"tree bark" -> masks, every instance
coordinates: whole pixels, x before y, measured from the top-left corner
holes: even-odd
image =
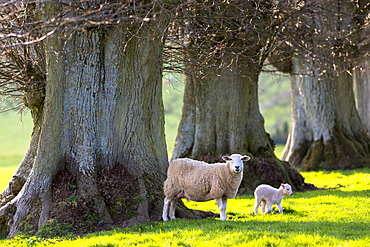
[[[370,62],[368,57],[364,56],[361,60],[360,64],[360,68],[356,68],[355,73],[355,80],[357,105],[357,109],[362,122],[368,133],[370,133],[370,96],[369,98],[370,92]]]
[[[127,35],[127,26],[121,25],[103,28],[91,28],[84,31],[77,31],[57,33],[45,41],[46,71],[47,71],[45,100],[43,107],[38,108],[42,113],[41,125],[37,125],[25,161],[31,168],[25,184],[17,196],[0,208],[0,217],[1,229],[11,237],[18,233],[20,222],[25,221],[27,215],[32,215],[31,220],[37,217],[39,228],[50,218],[77,226],[76,232],[83,231],[81,222],[88,219],[95,219],[89,227],[109,223],[126,225],[151,219],[159,219],[163,197],[162,186],[168,164],[164,132],[164,113],[162,99],[162,52],[164,40],[164,33],[169,20],[159,14],[156,19],[135,28],[136,36]],[[52,3],[45,10],[54,14],[61,10]]]
[[[369,39],[370,33],[370,27],[366,25],[369,21],[369,15],[368,17],[369,10],[367,6],[369,1],[363,0],[359,0],[359,16],[362,18],[358,18],[357,22],[358,26],[358,50],[356,59],[357,65],[354,70],[355,85],[356,89],[357,109],[362,122],[368,133],[370,133],[370,72],[370,61],[369,57],[370,43]]]

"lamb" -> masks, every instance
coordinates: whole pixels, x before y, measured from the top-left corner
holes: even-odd
[[[276,204],[278,208],[280,213],[283,213],[282,203],[282,199],[287,195],[291,196],[293,193],[292,194],[292,189],[290,185],[286,183],[287,184],[281,184],[280,188],[278,189],[274,188],[269,185],[264,184],[260,185],[256,188],[254,192],[255,198],[255,204],[254,208],[255,214],[258,214],[258,207],[261,206],[262,212],[263,214],[267,214],[271,212],[272,210],[272,204]],[[269,211],[265,212],[265,207],[267,203],[268,210]]]
[[[233,154],[230,156],[225,156],[221,157],[227,162],[223,163],[209,164],[205,162],[184,158],[177,159],[171,162],[167,172],[167,178],[164,184],[164,191],[165,197],[162,217],[164,221],[168,221],[168,208],[170,207],[169,215],[171,220],[175,218],[175,212],[176,204],[180,198],[185,198],[192,201],[203,202],[215,199],[220,212],[220,219],[225,222],[226,218],[226,209],[227,199],[235,197],[243,177],[243,161],[248,161],[250,157],[237,154]]]

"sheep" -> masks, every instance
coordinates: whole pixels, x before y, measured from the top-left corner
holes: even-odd
[[[261,206],[262,212],[263,214],[267,214],[271,212],[272,210],[272,204],[276,204],[278,208],[280,213],[283,213],[282,203],[282,199],[287,195],[291,196],[293,193],[292,194],[292,189],[290,185],[286,183],[287,184],[281,184],[280,188],[278,189],[272,187],[272,186],[264,184],[260,185],[256,188],[254,192],[255,198],[255,204],[254,208],[255,214],[258,214],[258,207]],[[265,207],[267,203],[268,210],[269,211],[265,212]]]
[[[192,201],[203,202],[215,199],[220,212],[220,219],[225,222],[226,218],[226,209],[227,199],[235,197],[243,177],[243,161],[248,161],[250,157],[237,154],[233,154],[230,156],[225,156],[221,157],[227,162],[223,163],[209,164],[205,162],[184,158],[177,159],[171,162],[167,172],[167,178],[164,183],[164,191],[165,197],[162,217],[164,221],[168,221],[168,208],[170,207],[169,215],[171,220],[175,218],[175,210],[177,201],[181,198],[185,198]]]

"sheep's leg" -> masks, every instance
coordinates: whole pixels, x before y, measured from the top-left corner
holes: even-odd
[[[279,208],[279,213],[283,213],[282,203],[278,203],[280,204],[277,204],[278,210]]]
[[[170,211],[169,213],[170,219],[175,219],[175,213],[176,205],[179,199],[180,198],[174,197],[176,198],[173,198],[170,204]]]
[[[220,213],[220,220],[225,221],[226,221],[226,211],[227,199],[226,199],[218,198],[220,199],[215,199],[219,209]]]
[[[164,221],[168,221],[168,209],[169,205],[171,202],[171,200],[166,197],[164,200],[163,212],[162,217]]]
[[[223,215],[224,220],[228,220],[226,218],[226,214],[227,202],[227,198],[223,198],[225,199],[222,199],[223,205],[223,214],[224,216]]]

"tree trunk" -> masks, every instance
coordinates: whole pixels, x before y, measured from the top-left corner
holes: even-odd
[[[292,85],[292,126],[282,158],[296,167],[306,170],[356,168],[370,165],[370,137],[365,131],[355,107],[353,88],[353,79],[350,74],[352,69],[341,56],[353,53],[352,48],[345,38],[353,29],[352,15],[344,15],[340,18],[331,19],[332,12],[328,11],[320,14],[316,13],[306,19],[312,29],[319,30],[312,39],[306,38],[307,46],[311,53],[295,57],[292,61],[293,65],[291,81]],[[353,4],[339,1],[332,1],[325,7],[329,10],[337,11],[341,10],[349,12],[353,8]]]
[[[300,76],[297,74],[315,74],[319,69],[315,66],[313,61],[305,62],[297,58],[293,60],[294,70],[297,75],[292,76],[292,115],[293,123],[283,155],[282,159],[286,160],[294,166],[306,170],[355,168],[368,166],[370,162],[369,156],[370,152],[370,140],[368,135],[364,130],[355,107],[354,97],[352,87],[352,77],[346,72],[342,72],[337,76],[331,73],[327,73],[321,76],[317,74],[313,76]]]
[[[355,77],[355,81],[357,104],[357,109],[364,126],[369,134],[370,132],[370,72],[370,60],[369,58],[370,42],[369,38],[370,34],[370,28],[367,24],[369,20],[368,14],[370,10],[367,8],[368,2],[367,0],[360,0],[359,2],[360,16],[363,18],[358,20],[359,32],[359,37],[357,58],[358,65],[355,69],[354,73]]]
[[[10,238],[18,232],[20,222],[24,221],[27,215],[31,215],[29,222],[37,218],[39,227],[50,218],[76,226],[75,231],[79,232],[84,231],[82,222],[93,218],[89,228],[103,223],[126,224],[160,218],[163,196],[162,187],[168,163],[164,133],[164,115],[161,84],[162,51],[164,40],[164,31],[168,22],[157,15],[157,20],[141,26],[136,37],[128,37],[124,26],[116,26],[103,29],[93,28],[82,31],[59,33],[45,41],[45,50],[47,67],[46,92],[41,125],[35,125],[40,132],[34,131],[29,151],[24,160],[32,168],[25,184],[16,197],[0,208],[0,222]],[[57,10],[52,7],[48,7],[50,14]]]
[[[260,156],[267,151],[270,155],[273,149],[271,141],[263,128],[264,120],[258,109],[257,88],[258,69],[253,68],[253,66],[245,66],[245,72],[248,71],[248,77],[235,74],[226,70],[222,70],[215,72],[210,71],[206,77],[202,78],[190,75],[186,77],[183,105],[183,115],[179,127],[174,150],[172,155],[171,160],[179,157],[186,157],[197,158],[205,154],[211,154],[216,156],[238,152],[250,152]]]

